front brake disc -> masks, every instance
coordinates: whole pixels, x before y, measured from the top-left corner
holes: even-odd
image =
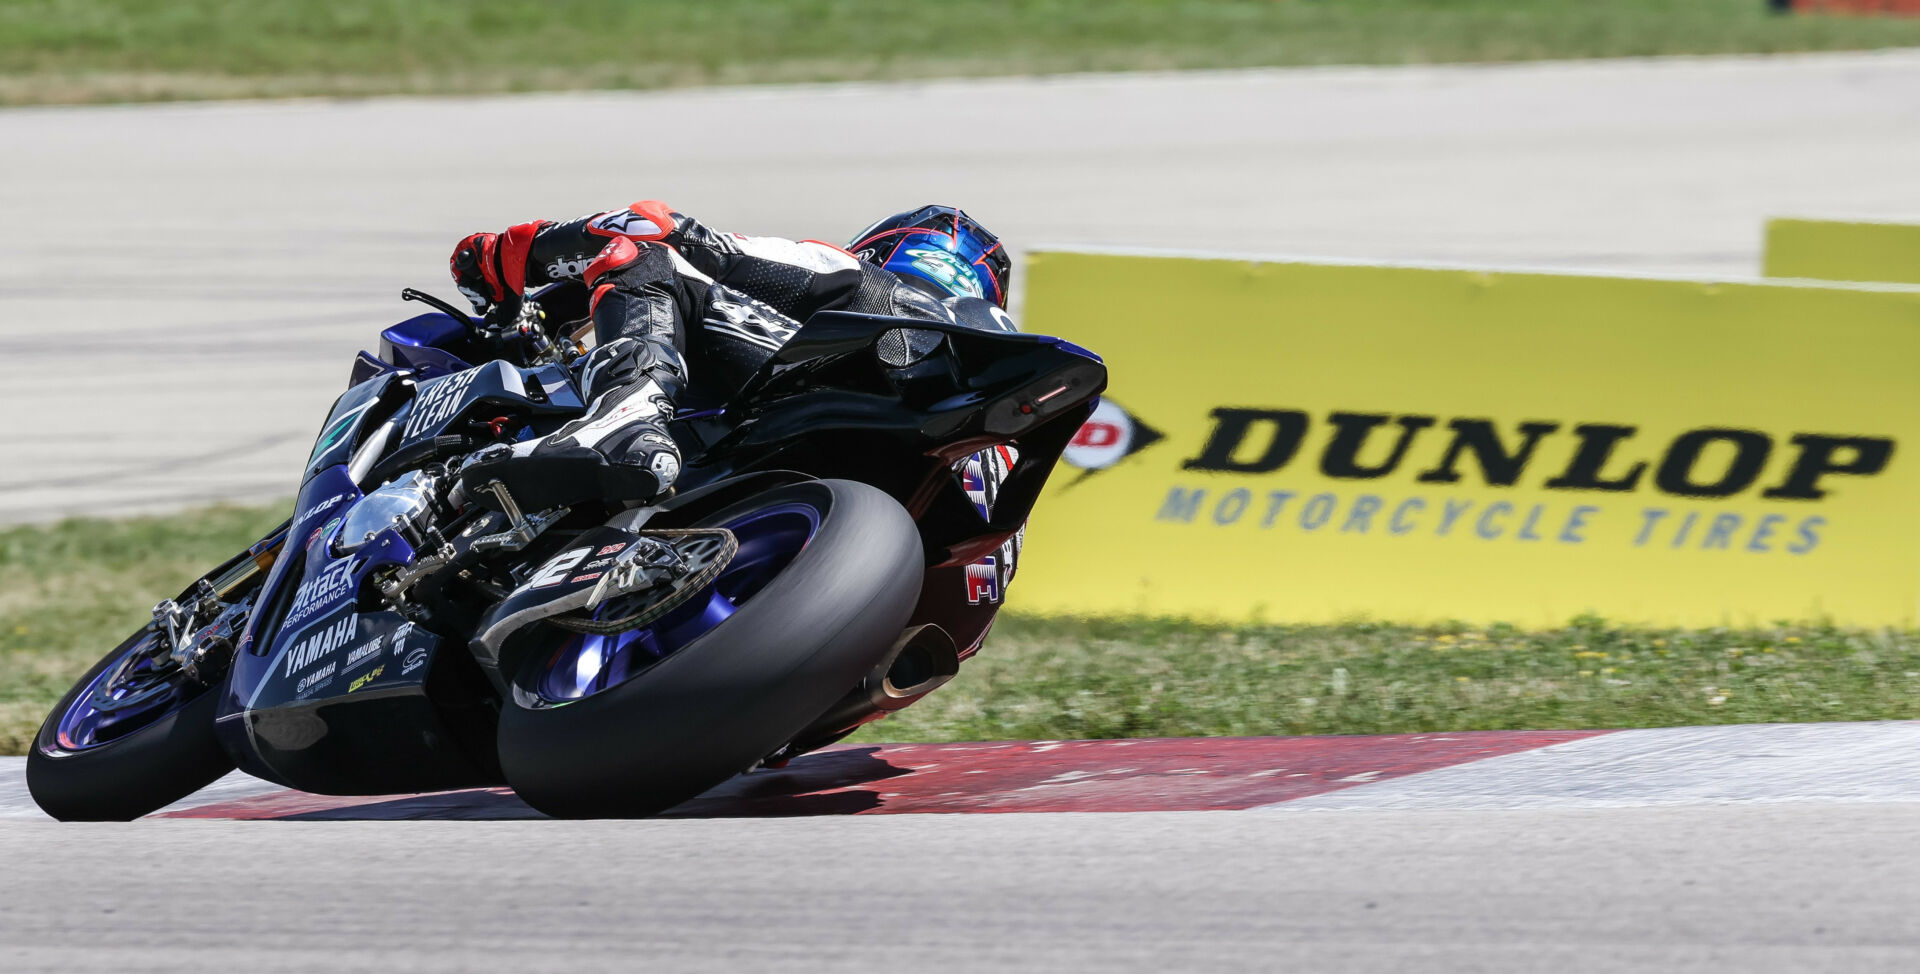
[[[552,616],[542,621],[563,629],[590,634],[609,635],[641,628],[652,623],[706,589],[738,553],[738,540],[730,530],[716,529],[654,530],[640,532],[641,536],[664,540],[680,555],[685,570],[674,577],[633,593],[617,593],[609,598],[599,599],[582,611]]]

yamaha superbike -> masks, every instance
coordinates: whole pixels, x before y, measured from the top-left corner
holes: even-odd
[[[496,482],[467,495],[454,485],[463,463],[485,446],[547,434],[586,409],[569,365],[583,350],[572,329],[586,321],[585,288],[562,284],[535,296],[512,325],[497,329],[425,294],[405,292],[438,308],[386,329],[377,355],[362,352],[317,438],[289,521],[155,608],[152,619],[85,674],[48,716],[28,757],[28,785],[39,806],[60,819],[132,819],[190,794],[234,768],[289,787],[326,794],[393,794],[506,784],[541,812],[568,817],[648,815],[668,808],[734,775],[823,746],[934,691],[981,645],[1015,569],[1023,526],[1047,476],[1107,382],[1100,358],[1060,339],[845,312],[818,314],[725,401],[684,403],[671,428],[686,460],[673,494],[652,504],[614,496],[568,508],[525,510]]]

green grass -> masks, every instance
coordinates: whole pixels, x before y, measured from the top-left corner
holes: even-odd
[[[77,677],[150,618],[153,603],[177,593],[199,575],[256,540],[288,515],[284,505],[267,508],[217,507],[169,517],[119,521],[75,520],[48,527],[28,526],[0,530],[0,754],[23,754],[46,713]]]
[[[913,3],[870,0],[437,0],[0,0],[0,104],[307,94],[448,93],[1119,70],[1353,63],[1383,64],[1876,48],[1920,44],[1920,19],[1779,16],[1766,13],[1764,0],[1053,0],[948,0]]]
[[[1920,715],[1920,633],[1785,625],[1763,630],[1653,630],[1615,627],[1591,618],[1545,632],[1504,627],[1407,627],[1372,624],[1220,627],[1161,620],[1065,620],[1015,616],[1004,617],[983,651],[954,682],[906,712],[863,730],[857,740],[1054,739],[1153,736],[1376,733],[1513,728],[1599,728],[1742,722],[1908,718]],[[74,522],[0,530],[0,753],[22,753],[45,713],[78,675],[147,618],[150,605],[279,523],[285,507],[215,508],[164,518]]]
[[[859,740],[1056,739],[1179,736],[1395,733],[1484,729],[1603,728],[1756,722],[1889,719],[1920,717],[1920,633],[1789,626],[1760,630],[1659,630],[1624,628],[1587,618],[1557,630],[1528,632],[1505,627],[1371,625],[1214,627],[1162,620],[1055,620],[1014,616],[1003,620],[979,657],[965,664],[957,680],[907,711],[860,731]]]

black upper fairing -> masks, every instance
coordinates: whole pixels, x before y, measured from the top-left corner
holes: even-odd
[[[1048,475],[1106,383],[1106,368],[1094,354],[1055,338],[919,320],[828,311],[812,317],[720,411],[675,424],[688,460],[677,486],[683,490],[746,471],[796,469],[818,477],[860,480],[888,490],[920,521],[934,564],[968,560],[994,549],[1024,522]],[[951,470],[956,462],[991,445],[1012,442],[1019,446],[1019,459],[1002,485],[990,519],[979,514]],[[877,346],[895,330],[920,333],[915,340],[888,350],[889,364]]]

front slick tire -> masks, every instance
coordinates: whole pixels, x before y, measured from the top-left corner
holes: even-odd
[[[892,646],[903,630],[920,595],[925,559],[917,529],[902,507],[879,489],[853,482],[827,480],[784,486],[700,519],[699,527],[736,523],[758,511],[804,504],[818,513],[818,523],[804,549],[724,621],[628,681],[558,707],[527,707],[518,689],[505,701],[499,725],[499,753],[508,782],[526,802],[550,816],[569,818],[646,816],[668,809],[741,772],[787,742],[856,685]],[[539,653],[527,666],[540,666]]]
[[[106,668],[116,663],[145,632],[136,634],[96,664],[63,697],[40,728],[27,760],[26,774],[30,795],[46,814],[63,821],[126,821],[153,812],[197,791],[234,769],[235,764],[216,739],[214,721],[220,691],[209,687],[175,711],[120,738],[82,750],[66,750],[59,745],[59,723]]]

